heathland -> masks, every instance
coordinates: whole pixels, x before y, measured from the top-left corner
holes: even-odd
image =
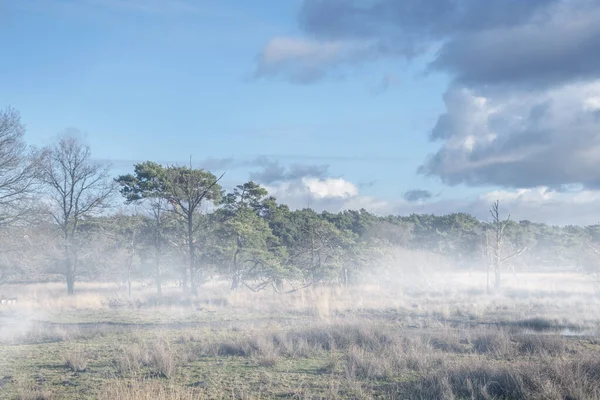
[[[578,273],[525,273],[507,276],[502,294],[486,295],[484,273],[451,273],[405,275],[404,282],[394,281],[347,286],[318,284],[286,295],[272,291],[253,292],[246,288],[231,292],[228,281],[207,283],[195,298],[182,296],[179,287],[165,287],[162,297],[136,283],[130,296],[115,284],[82,283],[76,295],[67,297],[61,284],[8,285],[2,289],[10,296],[18,296],[17,304],[2,304],[0,339],[0,397],[20,399],[190,399],[214,398],[256,399],[279,398],[318,399],[322,398],[477,399],[600,399],[600,309],[593,282]]]

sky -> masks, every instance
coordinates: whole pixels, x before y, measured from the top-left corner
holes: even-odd
[[[0,107],[11,106],[20,111],[28,142],[39,147],[53,143],[61,135],[74,134],[90,145],[94,159],[112,164],[115,175],[132,171],[134,163],[147,160],[170,164],[189,164],[225,175],[223,185],[228,188],[252,179],[293,208],[309,207],[332,211],[363,208],[379,214],[468,212],[487,221],[490,203],[497,199],[512,218],[557,224],[593,224],[600,221],[600,2],[593,0],[272,0],[239,1],[177,0],[0,0]]]

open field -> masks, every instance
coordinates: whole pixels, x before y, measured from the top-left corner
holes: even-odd
[[[160,300],[148,289],[136,288],[131,298],[108,284],[80,284],[76,297],[63,296],[64,286],[55,284],[2,287],[2,295],[18,297],[17,304],[0,306],[0,398],[18,399],[158,399],[234,398],[239,399],[282,398],[314,399],[323,398],[474,399],[600,399],[600,299],[595,295],[592,278],[575,274],[528,274],[506,275],[503,295],[486,296],[484,274],[452,274],[435,276],[419,284],[378,284],[349,287],[317,287],[285,295],[266,292],[254,293],[242,290],[232,294],[225,283],[205,284],[198,299],[184,299],[176,287],[169,288]]]

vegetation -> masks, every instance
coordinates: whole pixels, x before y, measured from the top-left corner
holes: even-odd
[[[311,209],[291,210],[253,180],[227,190],[221,187],[221,176],[190,166],[162,165],[151,160],[134,165],[132,173],[112,178],[108,165],[94,163],[90,147],[70,136],[44,149],[28,149],[23,139],[24,128],[15,109],[0,112],[0,359],[0,393],[3,398],[32,399],[135,399],[250,398],[547,399],[600,399],[599,290],[600,225],[559,227],[527,221],[513,222],[497,202],[492,205],[490,221],[481,221],[466,213],[443,215],[378,216],[363,209],[319,213]]]
[[[213,276],[228,277],[233,291],[243,286],[254,291],[272,289],[281,292],[298,290],[320,282],[348,284],[382,272],[399,251],[421,251],[440,256],[459,269],[474,271],[493,270],[495,292],[501,289],[501,270],[524,271],[528,269],[578,270],[598,277],[598,225],[583,227],[572,226],[560,227],[526,221],[516,222],[502,218],[499,203],[492,205],[492,221],[481,221],[466,213],[444,215],[377,216],[363,209],[318,213],[310,209],[292,210],[269,195],[263,187],[252,181],[240,184],[227,193],[219,184],[221,178],[208,171],[187,166],[165,166],[149,161],[135,165],[131,174],[110,178],[108,166],[92,162],[90,148],[73,137],[63,137],[54,145],[44,149],[27,151],[23,138],[24,128],[17,111],[9,108],[0,114],[0,137],[5,143],[0,166],[0,195],[1,227],[0,282],[65,280],[68,293],[75,293],[75,280],[113,280],[130,287],[132,282],[152,279],[159,295],[164,282],[175,279],[181,282],[181,289],[197,296],[199,286]]]
[[[598,300],[590,301],[574,274],[541,278],[538,273],[527,279],[564,284],[560,292],[538,294],[535,298],[521,296],[502,296],[485,303],[486,295],[464,295],[477,284],[464,273],[451,283],[459,292],[441,295],[431,292],[416,292],[407,285],[335,287],[317,286],[283,296],[276,292],[230,291],[230,281],[206,286],[192,304],[155,305],[152,301],[152,288],[134,288],[131,301],[115,302],[120,293],[106,285],[81,283],[76,296],[66,296],[59,284],[8,286],[8,290],[19,291],[29,300],[2,309],[3,326],[0,332],[0,358],[11,361],[0,364],[2,398],[83,399],[145,398],[174,399],[232,398],[239,399],[277,398],[518,399],[600,399],[600,356]],[[181,291],[167,285],[162,290],[175,294]],[[506,279],[515,289],[520,286]],[[226,293],[227,301],[218,300]],[[533,309],[538,317],[530,318]]]

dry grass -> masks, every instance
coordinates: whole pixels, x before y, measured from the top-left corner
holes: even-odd
[[[583,361],[571,361],[549,360],[545,362],[522,362],[510,364],[494,364],[484,359],[477,359],[449,369],[439,370],[435,373],[422,376],[417,382],[407,385],[396,385],[390,393],[396,398],[443,399],[474,399],[479,400],[496,399],[515,400],[519,399],[548,400],[581,399],[593,400],[600,399],[600,388],[598,380],[600,372],[600,359],[596,358]]]
[[[256,349],[252,352],[252,356],[256,361],[258,365],[266,367],[272,367],[276,365],[279,361],[281,357],[281,352],[280,348],[274,341],[269,338],[260,337],[255,339],[254,340],[254,346],[252,346]]]
[[[40,389],[32,388],[27,388],[25,389],[20,389],[17,395],[17,400],[54,400],[60,398],[49,392]]]
[[[33,388],[16,388],[16,383],[4,382],[16,398],[88,398],[115,399],[268,398],[370,398],[377,397],[407,399],[600,399],[600,345],[587,337],[561,337],[562,329],[583,327],[592,332],[600,326],[600,300],[578,294],[563,295],[565,291],[581,289],[587,283],[578,278],[559,287],[554,276],[548,276],[542,292],[533,292],[534,287],[522,282],[503,295],[482,296],[479,275],[456,274],[452,276],[436,275],[427,291],[420,285],[403,284],[317,287],[287,295],[241,290],[230,294],[226,283],[211,283],[202,289],[200,297],[193,300],[167,290],[161,299],[153,295],[151,289],[136,289],[131,299],[108,285],[79,284],[77,295],[71,298],[62,295],[63,285],[34,286],[25,288],[23,296],[32,296],[9,309],[0,310],[0,317],[16,322],[0,328],[0,356],[8,360],[0,377],[23,372]],[[195,326],[159,325],[165,320],[171,323],[182,320]],[[94,325],[100,321],[113,321],[117,326]]]
[[[96,398],[100,400],[113,400],[117,399],[122,400],[195,400],[205,398],[199,391],[192,388],[187,388],[174,384],[151,380],[119,380],[107,382],[99,392]]]
[[[487,354],[495,358],[511,358],[515,353],[515,343],[511,341],[510,335],[504,330],[494,329],[487,332],[483,332],[475,336],[471,341],[473,347],[476,352],[482,354]]]
[[[112,361],[115,366],[118,373],[122,375],[139,376],[146,367],[151,375],[166,378],[171,378],[176,374],[180,358],[178,353],[167,339],[163,338],[158,338],[150,342],[138,343],[129,344],[129,346],[121,347],[120,356]]]
[[[66,368],[74,372],[82,372],[86,371],[88,364],[89,357],[86,351],[80,347],[75,348],[63,354],[63,362]]]

